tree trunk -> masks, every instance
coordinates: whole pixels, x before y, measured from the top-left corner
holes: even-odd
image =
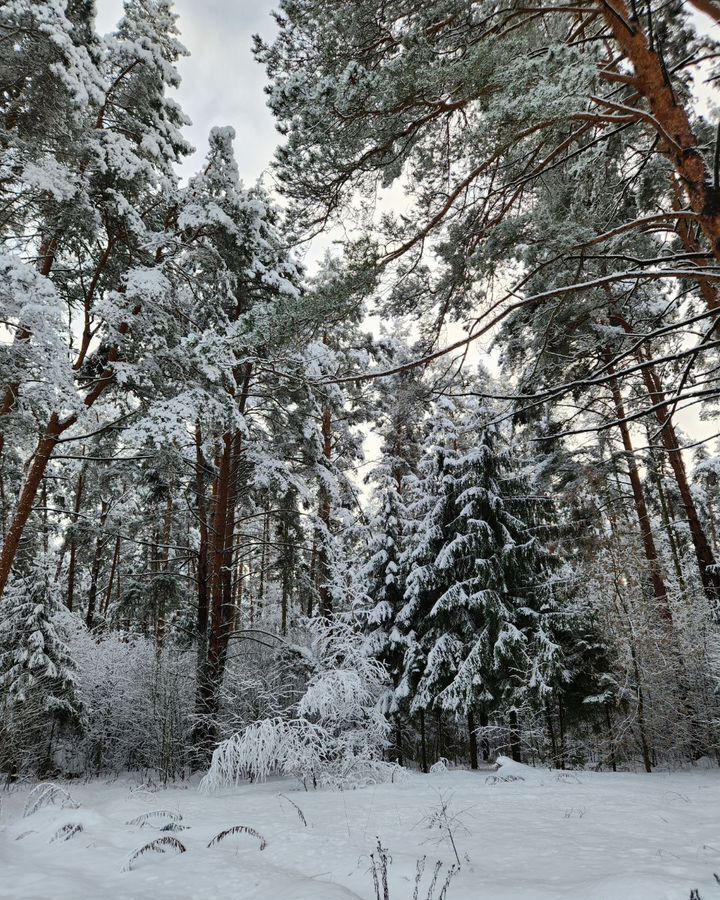
[[[216,737],[215,720],[220,704],[220,691],[225,668],[229,635],[234,616],[232,581],[234,551],[235,517],[239,494],[242,436],[240,432],[226,432],[222,439],[222,446],[213,488],[213,511],[208,543],[208,576],[209,590],[207,599],[210,610],[205,622],[208,631],[207,652],[200,663],[200,649],[198,656],[199,666],[197,680],[196,711],[201,719],[196,732],[196,747],[202,752],[209,750]],[[239,413],[244,413],[249,394],[252,366],[248,363],[244,368],[238,406]],[[201,464],[199,425],[196,431],[196,457]],[[200,498],[203,488],[198,484]],[[199,603],[198,617],[203,603]]]
[[[40,438],[25,478],[18,502],[0,554],[0,600],[3,595],[11,574],[23,533],[31,512],[49,461],[62,434],[78,422],[79,414],[75,412],[61,422],[58,412],[53,412]],[[107,354],[105,368],[95,380],[93,386],[86,395],[83,401],[84,409],[90,409],[114,381],[115,371],[114,366],[120,359],[120,346],[119,342],[111,347]],[[122,321],[116,330],[120,339],[130,332],[130,321]],[[132,316],[138,316],[142,308],[141,304],[136,304],[132,311]]]
[[[101,605],[100,612],[102,619],[106,618],[112,593],[113,584],[117,572],[119,582],[119,575],[118,570],[120,558],[121,538],[119,534],[116,537],[115,546],[111,566],[107,588]]]
[[[67,581],[67,587],[66,604],[68,609],[72,612],[74,605],[74,596],[76,573],[76,563],[77,549],[76,530],[81,508],[85,479],[86,468],[84,464],[80,471],[74,500],[73,517],[71,521],[70,532],[70,551]]]
[[[717,24],[720,24],[720,4],[718,4],[717,0],[688,0],[692,5],[701,12],[712,18]]]
[[[713,181],[712,175],[698,146],[699,142],[692,128],[689,114],[678,98],[682,96],[673,90],[664,62],[655,42],[650,40],[626,0],[596,0],[596,5],[608,24],[619,46],[634,69],[632,84],[649,105],[654,120],[658,125],[659,149],[672,163],[678,180],[682,185],[689,204],[707,240],[709,248],[715,259],[720,260],[720,191]],[[693,1],[708,6],[708,0]]]
[[[213,715],[217,712],[217,693],[224,666],[224,646],[225,642],[224,625],[224,589],[223,566],[225,559],[225,543],[229,502],[232,455],[232,436],[227,432],[223,439],[223,448],[220,458],[215,488],[215,499],[212,522],[210,564],[210,593],[211,613],[205,690],[206,714]]]
[[[644,693],[641,675],[636,652],[634,646],[631,645],[631,657],[633,664],[633,668],[637,684],[636,690],[638,726],[643,762],[646,773],[652,773],[652,761],[646,726],[645,707]]]
[[[654,366],[647,366],[643,371],[643,379],[659,425],[663,446],[667,453],[685,511],[704,590],[715,609],[720,609],[720,575],[717,571],[713,552],[701,522],[689,483],[680,445],[672,421],[671,414],[659,376]]]
[[[687,588],[682,569],[681,559],[676,536],[670,514],[670,507],[663,483],[664,471],[663,460],[658,461],[655,454],[651,452],[649,470],[654,482],[659,501],[663,526],[667,535],[673,561],[673,566],[678,583],[683,595],[687,596]],[[648,445],[652,444],[652,439],[649,426],[647,429]]]
[[[480,742],[482,758],[484,762],[488,762],[490,755],[490,744],[486,732],[484,732]],[[481,708],[479,715],[479,724],[481,729],[487,729],[489,722],[488,714],[486,708]]]
[[[508,719],[510,727],[510,748],[513,761],[518,762],[522,762],[520,731],[519,729],[517,713],[514,709],[509,712]]]
[[[667,622],[672,622],[672,615],[668,601],[667,592],[653,535],[645,497],[635,457],[623,402],[618,382],[614,377],[610,383],[615,413],[622,439],[633,497],[634,505],[640,531],[654,596],[663,617]],[[611,361],[612,357],[608,350],[605,355],[609,374],[614,372]]]
[[[86,617],[86,624],[89,629],[94,628],[99,575],[103,557],[103,552],[105,545],[105,537],[103,533],[104,526],[107,518],[109,507],[109,501],[102,500],[100,516],[94,554],[91,569],[91,574],[88,598],[88,603]]]
[[[40,438],[26,476],[23,486],[0,556],[0,597],[2,597],[10,576],[27,522],[31,514],[37,493],[58,440],[64,429],[57,415],[53,413],[44,432]]]
[[[319,604],[319,615],[329,618],[332,614],[332,597],[330,589],[330,565],[328,549],[328,544],[330,536],[331,500],[327,487],[321,484],[320,491],[319,517],[322,523],[323,531],[320,536],[317,560],[317,580]],[[329,465],[332,455],[332,416],[330,407],[326,406],[323,412],[322,424],[323,454]]]
[[[551,746],[551,751],[554,768],[559,768],[559,756],[552,716],[552,710],[548,701],[545,705],[545,713],[548,736]]]
[[[260,568],[259,577],[258,606],[260,612],[265,604],[265,595],[267,571],[270,528],[270,513],[269,504],[266,504],[266,508],[263,517],[263,526],[261,542]]]
[[[242,627],[242,611],[244,572],[244,566],[242,558],[239,555],[234,567],[233,598],[233,619],[232,630],[235,631]]]
[[[469,709],[467,717],[467,721],[469,740],[470,765],[472,770],[478,770],[478,745],[473,712]]]
[[[160,568],[165,577],[169,576],[170,543],[172,534],[173,499],[171,490],[168,485],[168,493],[163,524],[162,541],[159,556]],[[167,612],[165,606],[165,585],[163,585],[157,605],[155,634],[156,652],[159,655],[164,645],[165,635],[166,616]]]
[[[282,573],[281,596],[281,633],[283,636],[287,633],[290,590],[291,568],[286,556],[288,552],[289,532],[287,521],[283,518],[283,523],[281,537],[283,544],[283,562]]]
[[[403,743],[402,724],[399,717],[396,716],[394,732],[394,753],[395,761],[398,765],[403,766]]]
[[[312,544],[309,569],[309,578],[310,584],[316,586],[317,582],[317,562],[318,558],[317,541],[317,535],[314,536]],[[314,614],[313,602],[313,592],[312,587],[308,592],[306,614],[309,619]]]
[[[617,773],[617,767],[615,747],[615,740],[609,706],[606,702],[604,706],[606,722],[610,744],[610,762],[612,771]]]
[[[207,652],[207,641],[209,606],[208,589],[208,535],[207,512],[205,498],[205,474],[206,465],[202,449],[202,438],[200,424],[196,423],[195,435],[196,451],[195,485],[197,514],[199,529],[199,545],[197,567],[197,612],[196,623],[198,650],[197,670],[199,674],[205,663]]]

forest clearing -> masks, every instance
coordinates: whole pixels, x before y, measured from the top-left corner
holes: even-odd
[[[377,839],[388,854],[387,881],[390,900],[427,900],[437,862],[441,864],[432,898],[438,900],[450,870],[455,867],[446,896],[451,900],[610,900],[677,900],[697,889],[701,898],[714,898],[720,891],[713,874],[720,866],[717,826],[720,780],[716,769],[654,774],[573,773],[522,766],[506,759],[498,771],[451,771],[425,776],[409,772],[402,781],[349,791],[306,792],[285,778],[208,794],[197,791],[197,784],[150,785],[139,779],[64,783],[78,809],[49,805],[23,818],[27,789],[3,797],[0,838],[3,877],[0,896],[20,900],[45,900],[49,883],[56,900],[134,900],[151,896],[155,900],[222,900],[238,896],[250,900],[376,900],[372,869],[378,860]],[[143,845],[168,833],[180,840],[185,853],[169,846],[164,854],[150,852],[127,862]],[[262,835],[237,833],[208,848],[216,834],[242,824]],[[70,824],[84,827],[69,837],[55,836]],[[417,863],[425,857],[424,870],[415,896]],[[161,830],[173,821],[178,831]],[[382,872],[377,873],[382,898]]]

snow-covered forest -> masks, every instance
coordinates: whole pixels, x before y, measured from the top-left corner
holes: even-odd
[[[257,184],[243,183],[235,154],[245,122],[214,122],[194,174],[187,173],[189,120],[178,99],[183,25],[170,0],[127,0],[115,30],[101,34],[93,0],[0,0],[0,897],[129,897],[181,896],[459,900],[478,897],[720,898],[720,854],[711,822],[720,797],[720,229],[720,1],[709,0],[282,0],[251,48],[277,130],[277,146]],[[581,863],[547,857],[551,847],[576,840]],[[207,79],[204,96],[248,88]],[[27,873],[43,864],[57,891]]]

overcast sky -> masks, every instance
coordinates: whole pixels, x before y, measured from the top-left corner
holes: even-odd
[[[235,149],[241,175],[247,183],[255,182],[269,162],[279,138],[271,115],[265,104],[265,75],[263,67],[256,63],[251,53],[252,35],[258,33],[265,37],[272,36],[276,28],[269,12],[276,6],[275,0],[176,0],[181,39],[192,55],[180,61],[179,68],[182,78],[179,101],[193,123],[186,135],[196,148],[196,155],[183,166],[183,175],[193,174],[205,154],[208,132],[214,125],[232,125],[237,133]],[[122,13],[122,0],[96,0],[98,12],[98,29],[102,32],[112,31]]]

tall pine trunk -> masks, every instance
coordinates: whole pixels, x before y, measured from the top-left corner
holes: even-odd
[[[86,624],[89,629],[94,628],[99,578],[106,541],[104,533],[104,528],[109,509],[109,502],[103,499],[101,503],[101,509],[98,527],[98,532],[92,561],[86,618]]]
[[[668,601],[667,592],[654,539],[645,496],[636,460],[621,393],[617,379],[613,378],[610,383],[615,415],[617,420],[625,453],[625,458],[633,496],[633,501],[654,596],[662,615],[668,622],[672,622],[672,615]],[[614,372],[609,351],[605,354],[609,374]]]
[[[31,515],[38,491],[59,438],[66,426],[61,423],[57,414],[53,414],[39,440],[33,457],[27,472],[16,508],[12,518],[0,556],[0,597],[2,597],[13,567],[26,525]]]
[[[516,762],[522,762],[521,743],[521,739],[517,713],[515,709],[511,709],[508,715],[509,729],[509,740],[512,760]]]
[[[648,104],[658,131],[659,150],[671,163],[690,209],[696,214],[696,219],[704,235],[711,254],[720,262],[720,190],[709,171],[692,126],[689,114],[682,101],[682,94],[674,91],[657,41],[636,15],[636,4],[627,0],[595,0],[595,4],[608,25],[616,41],[633,69],[632,85]],[[693,0],[707,6],[709,0]]]
[[[199,596],[198,625],[207,632],[206,653],[199,646],[198,653],[196,708],[200,723],[195,731],[195,744],[201,754],[209,750],[216,738],[216,719],[220,706],[220,692],[224,675],[229,637],[234,621],[233,586],[233,562],[235,550],[235,518],[239,498],[242,452],[242,434],[228,431],[223,436],[212,492],[212,516],[207,528],[207,595]],[[237,408],[241,414],[245,413],[253,367],[248,363],[244,368]],[[200,499],[203,495],[203,488],[197,476],[203,465],[199,425],[196,430],[196,483]],[[208,615],[204,616],[203,602],[207,599]],[[203,581],[199,570],[199,593]],[[202,614],[205,621],[199,622]]]
[[[720,578],[711,546],[702,524],[692,493],[680,445],[672,420],[672,410],[666,399],[665,392],[655,366],[648,365],[643,370],[643,379],[659,425],[662,443],[668,457],[678,488],[685,512],[704,590],[715,609],[720,609]]]

